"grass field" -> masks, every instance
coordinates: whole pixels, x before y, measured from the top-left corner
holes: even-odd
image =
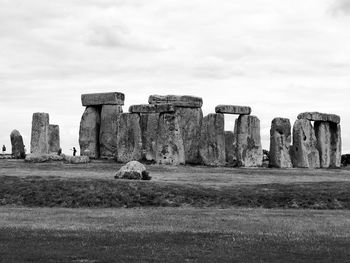
[[[113,179],[114,172],[122,165],[107,161],[96,161],[87,165],[72,165],[60,163],[28,164],[17,160],[0,160],[0,262],[350,262],[350,170],[345,169],[331,170],[300,170],[213,168],[185,166],[176,167],[166,166],[148,166],[152,180],[148,182],[132,182]]]

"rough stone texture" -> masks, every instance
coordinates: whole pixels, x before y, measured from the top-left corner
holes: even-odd
[[[317,148],[319,152],[320,162],[320,167],[323,168],[328,168],[330,167],[331,155],[331,139],[330,122],[316,121],[315,120],[314,126],[316,139],[317,141]]]
[[[25,158],[25,152],[24,148],[23,139],[21,135],[18,130],[13,130],[10,135],[10,137],[12,148],[12,155],[16,158],[21,158],[21,159]]]
[[[171,104],[141,104],[139,105],[131,105],[129,108],[129,112],[132,113],[156,113],[175,112],[175,107]]]
[[[50,124],[49,127],[48,146],[49,144],[49,153],[58,153],[58,152],[60,148],[60,138],[59,125],[54,125]]]
[[[151,95],[148,100],[149,104],[171,104],[175,106],[181,107],[200,108],[202,107],[203,103],[203,102],[202,98],[191,96],[168,95],[162,96],[164,95]]]
[[[89,163],[90,162],[90,158],[87,156],[70,156],[62,154],[63,160],[68,163],[73,164]]]
[[[103,105],[101,111],[101,123],[99,139],[100,145],[100,157],[108,159],[117,158],[117,137],[118,119],[123,111],[121,106],[117,105]]]
[[[178,120],[179,125],[183,142],[185,154],[185,163],[190,164],[201,164],[201,159],[199,153],[199,147],[203,114],[201,108],[184,108],[176,108],[175,116]]]
[[[291,137],[291,127],[290,120],[285,118],[275,118],[272,122],[270,132],[270,141],[269,162],[269,166],[279,168],[291,168],[292,164],[290,155]]]
[[[99,140],[101,120],[100,113],[100,107],[90,107],[86,108],[82,116],[80,124],[79,139],[80,151],[80,155],[84,156],[88,156],[91,158],[99,158],[100,154],[99,147]]]
[[[200,156],[204,165],[215,166],[225,165],[226,161],[225,148],[225,142],[224,119],[224,114],[209,114],[203,118],[201,130],[200,145]]]
[[[315,134],[314,128],[309,120],[303,119],[299,119],[294,123],[293,130],[293,145],[291,148],[291,154],[292,162],[294,167],[303,168],[320,168],[320,162],[319,153],[317,149],[317,142]]]
[[[345,154],[341,156],[341,164],[342,166],[346,166],[350,165],[350,154]]]
[[[340,123],[340,116],[333,114],[328,114],[316,112],[303,112],[305,113],[300,113],[297,118],[300,119],[306,119],[312,121],[317,121],[332,122],[338,124]]]
[[[249,167],[257,167],[262,165],[263,158],[263,154],[261,142],[260,131],[260,120],[256,116],[248,115],[240,115],[237,120],[236,137],[237,135],[236,144],[236,154],[237,162],[238,166]]]
[[[158,125],[160,114],[156,113],[152,113],[148,114],[141,114],[140,117],[140,123],[142,135],[142,155],[141,159],[144,161],[149,162],[155,162],[156,160],[156,152],[157,148],[156,146],[158,134]]]
[[[179,121],[175,114],[164,113],[160,115],[158,129],[158,133],[156,147],[156,162],[159,164],[171,164],[176,165],[181,164],[185,164],[185,151]]]
[[[140,160],[141,158],[142,144],[140,122],[140,118],[139,114],[129,113],[122,113],[118,121],[117,136],[117,161],[122,162],[127,162],[135,160]]]
[[[64,160],[63,156],[60,156],[56,154],[42,154],[34,153],[32,154],[27,154],[25,158],[25,162],[29,162],[38,163],[54,161],[62,161]]]
[[[231,165],[235,164],[235,159],[236,161],[235,154],[235,148],[234,144],[235,138],[234,132],[230,131],[225,131],[225,146],[226,162]]]
[[[140,180],[148,180],[152,179],[148,176],[148,173],[145,166],[137,161],[133,161],[129,162],[120,168],[115,175],[115,178],[118,179]]]
[[[247,106],[226,105],[218,105],[217,107],[216,105],[215,111],[216,113],[231,114],[248,115],[252,114],[251,113],[251,108]]]
[[[330,166],[332,168],[337,168],[341,167],[341,158],[342,148],[341,129],[341,125],[339,124],[330,123],[331,139],[331,147]]]
[[[85,106],[90,106],[109,105],[124,105],[124,103],[125,97],[123,93],[115,92],[109,92],[107,93],[102,93],[82,94],[81,97],[82,105]]]
[[[32,119],[31,143],[31,153],[40,154],[47,154],[49,150],[48,140],[49,130],[49,114],[47,113],[34,113]]]

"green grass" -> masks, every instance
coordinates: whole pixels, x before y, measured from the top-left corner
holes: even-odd
[[[4,208],[0,209],[0,258],[5,262],[199,262],[346,262],[350,256],[349,244],[350,232],[349,211],[276,210],[254,209],[221,209],[211,208],[207,209],[185,208],[129,209],[48,209]]]

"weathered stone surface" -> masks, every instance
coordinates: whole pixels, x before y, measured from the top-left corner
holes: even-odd
[[[337,168],[341,167],[341,158],[342,148],[341,129],[341,125],[339,124],[330,123],[331,139],[331,147],[330,166],[332,168]]]
[[[31,143],[31,153],[40,154],[47,154],[49,150],[48,142],[49,126],[49,114],[47,113],[34,113],[32,119]]]
[[[156,162],[159,164],[171,164],[176,165],[181,164],[185,164],[185,154],[184,145],[182,137],[181,132],[179,121],[175,114],[168,113],[160,114],[158,129],[158,133],[156,147]]]
[[[235,155],[236,155],[234,143],[235,139],[234,139],[235,137],[234,132],[230,131],[225,131],[225,148],[226,160],[227,164],[232,165],[234,164],[236,159]]]
[[[80,155],[84,156],[88,156],[91,158],[100,158],[100,149],[99,140],[101,120],[100,111],[100,107],[93,107],[91,106],[86,108],[82,116],[80,124],[79,139],[80,151]]]
[[[10,137],[12,148],[12,155],[16,158],[25,158],[25,152],[24,148],[23,139],[21,135],[18,130],[13,130],[10,135]]]
[[[225,165],[226,161],[225,148],[225,142],[224,119],[224,114],[209,114],[203,118],[201,130],[200,145],[200,156],[204,165],[215,166]]]
[[[331,151],[331,139],[330,122],[316,121],[315,120],[314,126],[316,139],[317,141],[317,148],[319,152],[320,162],[320,167],[322,168],[326,168],[330,167]]]
[[[155,162],[156,160],[156,154],[157,148],[156,146],[158,134],[158,125],[160,114],[158,113],[151,113],[149,114],[140,114],[140,122],[142,137],[142,155],[141,159],[144,161],[149,162]]]
[[[215,111],[216,113],[231,114],[246,115],[250,115],[251,113],[251,108],[247,106],[228,105],[218,105],[217,107],[216,105]]]
[[[50,124],[49,127],[48,143],[49,147],[49,153],[58,153],[58,152],[60,149],[60,138],[59,125],[54,125]]]
[[[115,92],[109,92],[107,93],[100,93],[82,94],[81,97],[82,105],[85,106],[90,106],[109,105],[124,105],[124,103],[125,97],[123,93]]]
[[[317,146],[317,142],[315,134],[314,128],[309,120],[305,119],[299,119],[294,123],[293,130],[293,145],[291,148],[291,154],[292,162],[294,167],[303,168],[320,168],[320,162],[319,153],[316,147]]]
[[[63,160],[68,163],[73,164],[89,163],[90,162],[90,158],[87,156],[70,156],[62,154]]]
[[[164,113],[169,112],[167,113],[175,112],[175,107],[171,104],[141,104],[139,105],[131,105],[129,108],[129,112],[132,113]]]
[[[101,123],[99,139],[100,145],[100,157],[110,159],[117,157],[117,137],[118,119],[123,111],[121,106],[117,105],[103,105],[101,111]]]
[[[349,166],[350,164],[350,154],[345,154],[341,156],[341,165],[344,166]]]
[[[30,154],[27,154],[25,158],[25,162],[29,162],[38,163],[54,161],[63,161],[63,156],[60,156],[56,154],[43,154],[34,153]]]
[[[340,116],[333,114],[328,114],[316,112],[303,112],[305,113],[300,113],[297,118],[300,119],[306,119],[312,121],[317,121],[332,122],[338,124],[340,123]]]
[[[203,102],[202,98],[191,96],[168,95],[162,96],[164,95],[151,95],[148,100],[149,104],[172,104],[173,106],[184,107],[197,108],[201,108],[203,104]]]
[[[260,133],[260,120],[256,116],[248,115],[240,115],[237,121],[236,155],[238,166],[249,167],[257,167],[262,165],[263,155]]]
[[[140,180],[150,180],[151,178],[148,173],[145,166],[137,161],[133,161],[129,162],[120,168],[115,175],[115,178],[118,179]]]
[[[141,160],[142,141],[141,137],[140,118],[139,114],[129,113],[122,113],[118,121],[117,138],[117,161],[122,162],[127,162],[135,160]]]
[[[291,127],[290,120],[285,118],[275,118],[272,122],[270,132],[270,141],[269,162],[269,166],[279,168],[291,168],[292,164],[290,155],[291,135]]]
[[[203,114],[201,108],[184,108],[176,108],[175,116],[178,120],[179,125],[183,142],[185,154],[185,163],[190,164],[197,164],[201,163],[201,159],[199,153],[199,147]]]

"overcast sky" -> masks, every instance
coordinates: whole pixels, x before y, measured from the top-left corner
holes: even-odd
[[[0,144],[6,144],[10,152],[10,132],[17,128],[23,136],[29,152],[32,112],[46,112],[50,114],[50,123],[60,125],[62,149],[67,153],[74,146],[78,148],[79,122],[84,109],[81,105],[80,95],[84,93],[118,91],[126,94],[125,113],[130,105],[146,103],[150,94],[182,94],[200,96],[204,100],[203,110],[205,115],[214,112],[215,105],[222,104],[247,105],[252,107],[252,113],[260,118],[263,147],[269,149],[269,132],[271,121],[274,117],[288,117],[293,124],[298,113],[305,111],[318,111],[339,114],[342,120],[343,152],[350,152],[350,0],[146,0],[62,0],[58,1],[36,0],[0,0]],[[226,116],[226,130],[233,130],[234,117]]]

